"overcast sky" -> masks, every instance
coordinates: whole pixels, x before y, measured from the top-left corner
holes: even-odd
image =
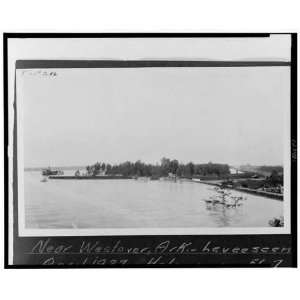
[[[55,78],[31,75],[27,72],[18,71],[18,98],[23,108],[24,152],[24,167],[83,165],[91,164],[97,161],[114,163],[140,160],[153,163],[159,162],[162,157],[175,158],[182,162],[192,162],[202,163],[210,161],[233,164],[283,164],[283,148],[284,110],[289,101],[289,67],[255,67],[253,68],[159,68],[135,69],[59,69]]]

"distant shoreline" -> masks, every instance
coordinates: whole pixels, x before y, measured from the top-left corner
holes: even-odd
[[[54,169],[65,170],[69,170],[84,169],[87,167],[83,166],[67,166],[63,167],[51,167]],[[41,171],[45,169],[47,169],[47,167],[28,167],[24,168],[25,173],[26,172],[35,171]]]
[[[119,179],[132,179],[132,177],[128,176],[115,176],[111,175],[99,176],[76,176],[60,175],[56,175],[52,176],[52,175],[47,178],[54,180],[100,180]]]

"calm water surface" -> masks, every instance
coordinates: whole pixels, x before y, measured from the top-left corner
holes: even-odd
[[[204,184],[189,182],[119,180],[50,180],[45,183],[41,182],[40,172],[25,172],[25,216],[26,228],[102,228],[173,227],[268,227],[268,221],[273,217],[283,215],[283,202],[267,198],[255,196],[250,194],[242,194],[248,198],[241,207],[234,209],[224,209],[220,207],[208,208],[204,200],[216,194],[212,187]],[[238,192],[232,192],[233,195],[242,195]]]

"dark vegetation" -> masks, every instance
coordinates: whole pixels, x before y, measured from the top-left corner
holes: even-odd
[[[282,174],[278,174],[274,169],[270,175],[270,176],[265,177],[256,179],[252,178],[233,180],[233,178],[228,179],[223,181],[221,185],[234,188],[240,188],[240,187],[254,190],[258,190],[258,189],[270,192],[277,193],[282,193],[282,189],[281,188],[283,185],[283,176]]]
[[[269,225],[272,227],[284,227],[284,220],[283,216],[279,216],[281,217],[275,217],[269,221]]]
[[[278,174],[283,173],[283,167],[281,166],[259,166],[257,169],[258,172],[266,172],[271,174],[273,172],[277,172]]]
[[[246,165],[242,165],[241,167],[240,165],[240,170],[246,172],[252,172],[266,176],[270,176],[274,171],[278,173],[278,174],[282,174],[283,172],[283,166],[278,165],[272,166],[264,166],[266,165],[260,166]]]
[[[277,171],[273,170],[270,176],[268,176],[265,178],[260,180],[248,179],[242,180],[234,184],[237,184],[241,186],[246,188],[257,189],[265,187],[265,188],[274,187],[279,185],[283,185],[283,175],[278,173]]]
[[[103,172],[107,175],[137,176],[158,177],[163,177],[172,174],[178,177],[183,177],[188,178],[200,176],[210,177],[214,177],[227,176],[230,174],[229,165],[225,164],[218,164],[210,162],[206,164],[197,164],[190,162],[186,164],[179,163],[176,159],[172,160],[167,158],[162,158],[160,164],[147,164],[141,161],[131,162],[128,161],[123,163],[112,165],[107,163],[103,163],[97,162],[96,164],[86,167],[87,174],[97,176]]]

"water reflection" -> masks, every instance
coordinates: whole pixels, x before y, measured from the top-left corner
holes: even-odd
[[[232,207],[229,208],[223,205],[217,204],[213,205],[208,203],[206,205],[207,212],[208,211],[210,216],[214,219],[216,223],[219,227],[230,226],[234,223],[238,223],[241,218],[243,215],[243,208],[241,207],[232,208]]]

